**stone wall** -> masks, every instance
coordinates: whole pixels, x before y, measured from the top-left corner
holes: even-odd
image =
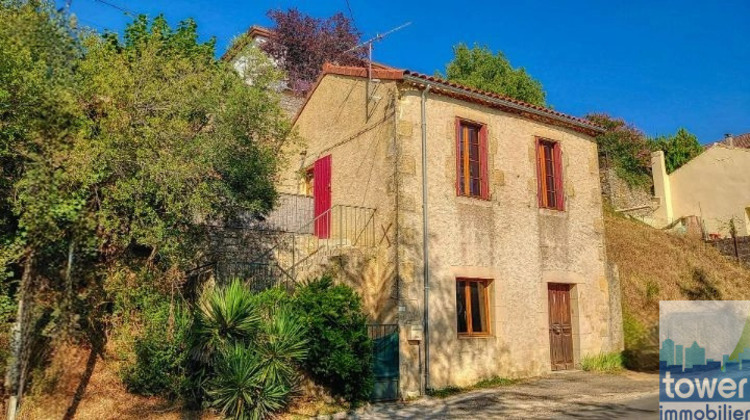
[[[651,186],[633,186],[629,184],[617,174],[616,168],[609,167],[600,169],[600,179],[603,196],[607,198],[615,211],[622,212],[629,215],[640,218],[649,216],[653,213],[653,209],[658,205],[658,201],[655,201],[651,192]]]

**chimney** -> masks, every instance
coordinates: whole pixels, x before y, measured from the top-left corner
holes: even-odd
[[[733,140],[733,136],[731,133],[727,133],[724,135],[725,139],[725,143],[732,147],[734,146]]]

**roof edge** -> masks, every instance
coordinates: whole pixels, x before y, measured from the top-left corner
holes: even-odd
[[[258,36],[268,38],[272,37],[274,33],[271,29],[258,25],[253,25],[241,36],[245,38],[242,41],[230,46],[219,59],[223,61],[230,61],[234,59],[238,53],[244,49],[250,39]]]
[[[435,88],[436,93],[444,92],[448,95],[457,96],[462,99],[490,105],[521,114],[529,114],[551,122],[581,131],[593,137],[606,131],[604,128],[586,119],[572,116],[544,107],[531,104],[494,93],[468,87],[439,78],[425,75],[407,70],[394,68],[377,63],[373,63],[371,77],[382,80],[388,80],[401,81],[418,85],[428,85]],[[343,66],[330,63],[324,63],[321,73],[313,86],[307,94],[304,102],[292,121],[294,125],[310,99],[326,74],[363,78],[368,77],[368,68],[356,66]]]
[[[589,131],[591,136],[595,136],[607,132],[604,128],[586,119],[576,117],[553,110],[549,108],[535,105],[494,93],[472,88],[458,84],[439,78],[405,70],[404,73],[404,81],[419,85],[423,84],[432,86],[439,90],[447,91],[457,96],[462,96],[472,99],[477,102],[489,103],[503,108],[532,114],[544,118],[564,123],[566,125],[571,125]]]

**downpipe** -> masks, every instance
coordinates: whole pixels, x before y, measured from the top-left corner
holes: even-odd
[[[423,276],[424,292],[423,301],[424,310],[423,317],[423,334],[425,359],[424,362],[424,393],[430,390],[430,356],[429,311],[429,281],[430,277],[429,262],[429,234],[428,209],[427,152],[427,131],[426,108],[427,94],[430,89],[430,85],[426,85],[421,94],[421,130],[422,152],[422,205],[423,227]]]

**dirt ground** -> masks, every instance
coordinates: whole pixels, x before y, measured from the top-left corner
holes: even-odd
[[[553,374],[543,377],[525,380],[517,384],[496,388],[473,391],[443,399],[426,398],[406,403],[393,403],[375,404],[361,409],[354,413],[342,414],[336,417],[347,417],[357,419],[383,419],[406,418],[432,419],[445,418],[482,418],[486,419],[505,418],[529,419],[568,418],[603,419],[622,418],[645,419],[658,417],[658,375],[630,372],[619,374],[602,374],[575,371]]]

